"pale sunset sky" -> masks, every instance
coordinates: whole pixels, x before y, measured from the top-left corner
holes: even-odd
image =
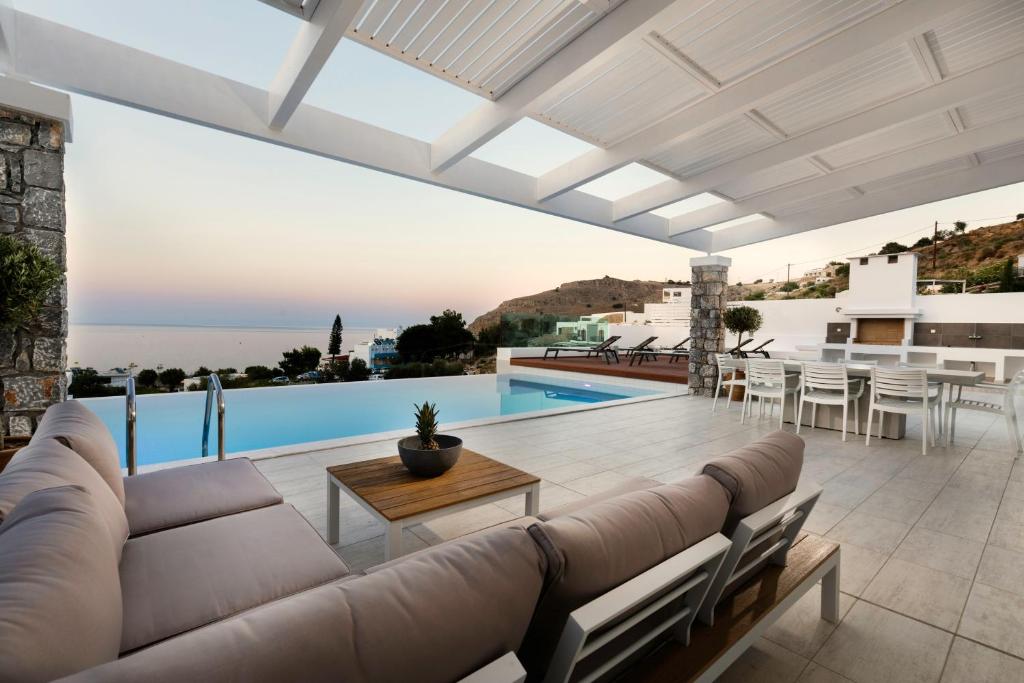
[[[350,326],[411,324],[445,308],[461,310],[469,320],[506,299],[555,287],[563,282],[609,275],[626,279],[688,279],[691,251],[430,186],[80,96],[73,96],[74,138],[66,153],[70,306],[71,322],[323,326],[339,311]],[[300,21],[254,0],[145,0],[127,4],[110,0],[17,0],[15,7],[259,87],[268,88]],[[304,101],[420,139],[433,140],[481,102],[475,95],[344,39]],[[907,243],[930,232],[932,221],[968,220],[973,228],[1024,211],[1024,183],[733,250],[732,282],[784,277],[786,262],[795,262],[794,275],[836,257],[871,251],[892,238]],[[541,173],[589,149],[591,145],[532,121],[523,121],[478,151],[475,156],[525,172]],[[635,165],[582,188],[610,200],[659,181],[664,176]]]

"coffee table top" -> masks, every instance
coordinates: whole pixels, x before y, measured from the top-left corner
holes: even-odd
[[[540,478],[486,457],[469,449],[463,448],[460,458],[454,467],[438,477],[426,479],[414,476],[406,469],[397,455],[388,457],[329,467],[327,473],[390,522],[430,512],[498,493],[539,483]]]

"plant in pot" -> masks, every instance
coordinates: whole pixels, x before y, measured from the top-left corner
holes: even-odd
[[[401,461],[412,474],[426,478],[439,476],[455,465],[461,453],[462,447],[462,440],[456,436],[437,434],[437,418],[438,412],[435,405],[425,402],[419,406],[414,404],[416,421],[416,435],[403,438],[397,442]]]
[[[57,264],[33,245],[8,235],[0,235],[0,349],[15,349],[19,346],[17,342],[20,332],[35,323],[48,294],[61,279],[61,271]],[[0,470],[25,441],[20,437],[12,437],[5,441],[5,429],[0,423]],[[12,363],[12,358],[0,359],[0,366]]]

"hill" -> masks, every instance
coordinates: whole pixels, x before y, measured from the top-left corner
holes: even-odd
[[[1007,259],[1016,260],[1018,255],[1024,253],[1024,219],[960,232],[953,230],[940,231],[938,242],[933,243],[931,236],[923,237],[910,246],[892,242],[885,246],[883,253],[910,251],[918,253],[918,279],[968,280],[968,291],[985,291],[997,285],[1003,267]],[[774,282],[738,283],[729,287],[729,300],[742,300],[809,298],[828,298],[848,288],[848,278],[845,269],[840,268],[837,274],[818,283],[811,277],[794,277],[788,285],[785,281]],[[839,263],[835,261],[825,266]]]
[[[546,291],[505,301],[496,308],[476,318],[468,327],[475,333],[499,322],[503,314],[541,314],[575,316],[620,310],[642,311],[644,303],[661,301],[664,282],[646,281],[628,281],[606,276],[599,279],[568,282]]]

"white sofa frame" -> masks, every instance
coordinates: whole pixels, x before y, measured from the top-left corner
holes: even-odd
[[[460,680],[459,683],[524,683],[526,676],[526,671],[514,653],[509,652]]]

